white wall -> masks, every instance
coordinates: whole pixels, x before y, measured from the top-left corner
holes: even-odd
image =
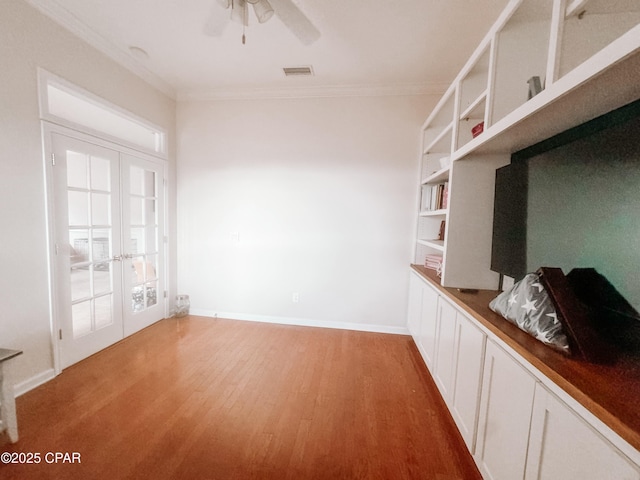
[[[239,318],[337,326],[388,331],[404,331],[406,317],[408,265],[411,261],[418,175],[419,128],[439,97],[435,96],[196,101],[178,102],[178,289],[191,297],[192,313]],[[299,292],[299,303],[292,303],[292,292]]]
[[[0,318],[0,347],[20,349],[25,353],[13,362],[12,373],[21,390],[52,374],[53,363],[48,290],[44,174],[37,88],[37,67],[42,67],[170,131],[170,169],[174,170],[175,156],[175,102],[60,27],[21,0],[3,0],[0,5],[0,117],[0,303],[3,309]]]

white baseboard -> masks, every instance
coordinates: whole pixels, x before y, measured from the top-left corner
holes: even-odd
[[[191,315],[208,317],[213,318],[221,318],[237,320],[289,325],[325,328],[371,332],[404,335],[409,335],[408,327],[401,327],[354,323],[326,321],[288,317],[258,315],[234,312],[218,312],[207,310],[195,309],[191,309],[190,313]]]
[[[40,373],[26,380],[14,385],[14,393],[15,397],[21,396],[23,394],[49,381],[56,377],[53,367]]]

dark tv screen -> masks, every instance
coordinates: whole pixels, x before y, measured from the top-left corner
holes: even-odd
[[[612,284],[636,309],[640,309],[640,99],[626,106],[512,155],[511,164],[496,171],[496,181],[491,269],[516,280],[542,266],[559,267],[567,274],[574,268],[594,268],[608,279]]]

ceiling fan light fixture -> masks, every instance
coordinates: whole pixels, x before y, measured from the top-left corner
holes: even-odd
[[[248,26],[248,6],[246,0],[230,0],[231,6],[231,20],[244,26]]]
[[[253,5],[254,12],[259,22],[260,23],[264,23],[270,19],[273,15],[274,11],[268,0],[246,0]]]

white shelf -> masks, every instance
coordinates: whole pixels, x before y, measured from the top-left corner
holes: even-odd
[[[487,89],[482,94],[465,109],[459,116],[459,120],[464,120],[468,118],[474,118],[478,115],[475,115],[477,109],[482,111],[480,116],[484,117],[484,104],[486,100],[487,96]]]
[[[430,251],[442,251],[446,257],[442,278],[442,285],[475,288],[495,288],[494,273],[489,270],[490,259],[495,169],[509,162],[511,154],[640,98],[640,82],[634,81],[640,68],[640,2],[633,0],[511,0],[422,126],[421,188],[449,181],[448,207],[438,211],[417,211],[416,263],[422,263],[422,256]],[[528,80],[537,75],[545,82],[544,90],[528,100]],[[437,237],[443,221],[447,222],[445,241],[424,239]],[[484,131],[474,138],[470,128],[483,121]],[[449,156],[449,166],[441,169],[439,160]]]
[[[427,154],[433,152],[450,152],[451,148],[450,143],[450,137],[449,140],[449,145],[437,145],[441,142],[448,136],[452,134],[453,127],[453,123],[450,123],[428,144],[424,150],[424,153]]]
[[[566,8],[565,17],[570,17],[578,14],[583,11],[587,4],[588,4],[589,0],[574,0],[569,2]]]
[[[450,167],[448,166],[433,173],[421,181],[421,185],[432,184],[436,184],[441,183],[448,180],[449,178]]]
[[[426,246],[442,252],[444,252],[444,241],[440,240],[430,240],[421,239],[417,240],[418,244]]]
[[[422,217],[429,217],[446,216],[447,214],[447,209],[440,209],[438,210],[425,210],[420,212],[419,215]]]

